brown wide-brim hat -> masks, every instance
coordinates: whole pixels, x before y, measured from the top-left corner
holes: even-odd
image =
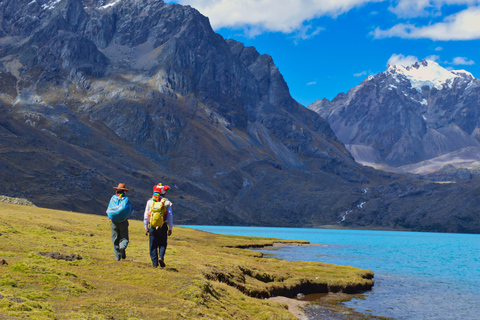
[[[124,183],[120,183],[119,182],[118,187],[113,187],[114,189],[118,191],[118,190],[122,190],[126,192],[130,191],[128,190],[130,189],[127,189],[125,184]]]

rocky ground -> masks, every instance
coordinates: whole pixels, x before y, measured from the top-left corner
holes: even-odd
[[[15,204],[31,206],[35,206],[33,203],[25,199],[19,198],[10,197],[6,196],[0,195],[0,202]]]

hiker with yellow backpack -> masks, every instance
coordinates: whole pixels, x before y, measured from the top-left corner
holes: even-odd
[[[173,224],[172,203],[164,195],[170,190],[170,186],[163,186],[161,183],[153,187],[153,197],[147,201],[144,214],[144,219],[145,235],[149,234],[149,249],[152,262],[153,268],[157,268],[158,266],[165,267],[164,257],[167,246],[167,237],[172,234]]]

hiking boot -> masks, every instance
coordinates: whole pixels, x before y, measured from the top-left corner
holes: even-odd
[[[163,259],[159,259],[159,263],[162,268],[165,267],[165,263]]]

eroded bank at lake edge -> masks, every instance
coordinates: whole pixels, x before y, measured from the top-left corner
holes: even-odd
[[[361,313],[350,307],[345,306],[344,303],[354,299],[364,300],[368,291],[364,293],[351,294],[340,292],[310,293],[308,294],[298,293],[295,297],[277,296],[268,297],[269,301],[274,301],[286,305],[289,311],[300,320],[316,320],[320,319],[325,320],[387,320],[388,318],[371,314],[371,312],[365,313]],[[258,245],[245,248],[256,250],[267,249],[270,253],[261,252],[267,257],[275,257],[275,254],[271,251],[276,249],[280,250],[289,247],[320,247],[324,244],[313,244],[308,241],[299,240],[295,242],[275,242],[270,245]]]
[[[114,260],[111,245],[110,225],[106,217],[0,203],[0,260],[4,259],[7,263],[0,266],[0,313],[10,317],[26,318],[33,317],[46,319],[63,318],[69,319],[88,318],[143,319],[148,318],[167,319],[296,319],[284,304],[264,299],[273,296],[294,297],[297,293],[340,292],[352,293],[371,289],[373,284],[371,271],[316,262],[295,262],[263,257],[262,253],[241,248],[293,242],[288,240],[220,235],[175,226],[167,249],[165,269],[152,269],[148,252],[148,238],[144,235],[142,221],[130,221],[130,242],[127,252],[127,259],[120,262]],[[66,256],[79,255],[82,259],[68,261],[49,257],[45,252],[57,252]],[[292,241],[296,243],[306,243],[302,241]]]

